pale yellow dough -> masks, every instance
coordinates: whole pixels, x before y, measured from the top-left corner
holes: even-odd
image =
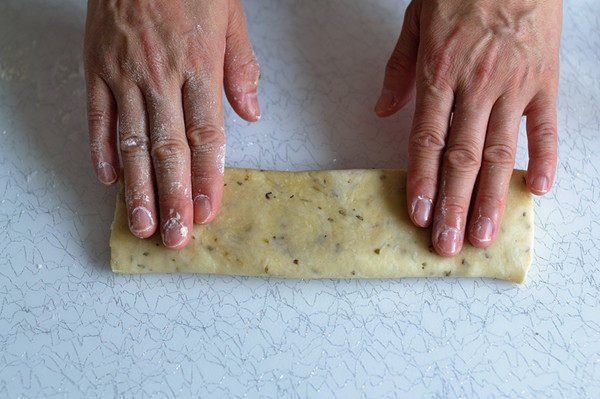
[[[270,276],[292,278],[385,278],[457,276],[497,278],[522,283],[532,260],[533,232],[533,202],[524,182],[524,171],[515,170],[510,183],[507,204],[499,234],[493,245],[486,249],[477,249],[466,242],[459,256],[447,258],[437,255],[431,247],[430,230],[414,227],[408,216],[405,195],[405,172],[396,170],[347,170],[290,172],[226,168],[222,207],[213,222],[204,226],[194,225],[192,239],[183,250],[173,251],[163,247],[158,234],[148,239],[138,239],[129,232],[123,193],[118,196],[110,243],[112,271],[120,273],[207,273],[252,276]]]

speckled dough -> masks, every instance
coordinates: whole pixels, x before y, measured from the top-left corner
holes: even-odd
[[[123,194],[119,193],[110,241],[113,271],[120,273],[177,272],[301,278],[384,278],[457,276],[498,278],[519,283],[523,281],[532,260],[533,230],[533,200],[524,183],[524,171],[515,170],[512,177],[501,230],[495,243],[487,249],[478,249],[467,243],[457,257],[445,258],[436,254],[430,245],[430,230],[415,227],[408,218],[405,196],[405,172],[396,170],[349,170],[289,172],[226,168],[223,202],[219,214],[208,226],[194,225],[193,236],[188,245],[180,251],[168,250],[162,246],[158,235],[145,239],[139,239],[129,232]]]

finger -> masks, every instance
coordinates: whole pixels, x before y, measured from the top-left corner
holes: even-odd
[[[150,154],[150,145],[147,130],[147,124],[146,109],[142,93],[137,86],[132,84],[121,87],[117,96],[117,101],[119,112],[119,132],[120,146],[124,172],[125,194],[130,229],[133,234],[141,238],[146,238],[152,236],[157,228],[158,215],[156,207],[153,173]]]
[[[440,184],[436,204],[432,234],[432,240],[434,247],[439,254],[445,256],[454,256],[460,251],[464,238],[464,231],[466,219],[474,184],[480,168],[482,151],[491,108],[484,101],[480,101],[467,93],[458,92],[456,98],[456,103],[446,149],[444,154],[440,176]]]
[[[87,109],[90,151],[93,167],[98,178],[104,185],[113,185],[117,180],[118,176],[116,171],[119,170],[119,161],[116,146],[116,138],[117,120],[116,107],[114,99],[110,89],[101,77],[92,73],[88,73],[86,78],[87,94]]]
[[[410,101],[414,94],[415,90],[415,85],[416,65],[419,42],[419,24],[420,2],[411,2],[405,12],[403,26],[398,40],[391,56],[387,63],[386,68],[382,92],[375,107],[375,112],[378,116],[383,117],[392,115]]]
[[[439,170],[454,99],[454,94],[450,88],[438,88],[430,86],[417,90],[414,116],[408,146],[407,193],[408,212],[414,224],[421,227],[427,227],[432,219],[433,204],[437,191]]]
[[[224,84],[226,95],[235,112],[247,121],[257,121],[260,117],[260,110],[257,95],[257,91],[259,75],[259,67],[248,36],[244,12],[241,4],[238,0],[234,0],[230,12],[227,34],[224,64]]]
[[[220,206],[223,188],[225,151],[225,138],[223,124],[222,95],[220,80],[222,76],[217,68],[209,79],[190,78],[184,85],[183,92],[187,140],[191,151],[192,187],[192,197],[194,201],[194,219],[196,223],[203,224],[209,223],[215,216]],[[207,102],[214,105],[210,107],[206,107]]]
[[[506,201],[508,189],[514,165],[519,125],[522,113],[522,106],[518,103],[518,99],[508,99],[502,96],[492,108],[485,141],[476,197],[473,207],[469,230],[469,240],[475,247],[486,247],[492,244],[498,233]]]
[[[163,242],[166,247],[172,249],[180,249],[186,245],[190,237],[193,224],[193,208],[191,199],[190,162],[190,153],[185,136],[184,123],[182,108],[181,89],[178,85],[171,84],[166,87],[150,91],[144,94],[149,122],[151,143],[151,154],[156,180],[159,201],[160,227]]]
[[[529,161],[527,173],[527,186],[533,194],[542,195],[549,191],[553,183],[556,169],[557,157],[557,126],[556,103],[555,95],[541,92],[537,94],[529,105],[526,111],[527,118],[526,123],[528,142]]]

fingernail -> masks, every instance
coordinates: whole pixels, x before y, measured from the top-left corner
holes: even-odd
[[[165,223],[163,227],[162,233],[162,237],[164,245],[169,248],[174,248],[179,246],[186,240],[188,232],[188,228],[185,226],[183,224],[179,213],[175,213],[175,215],[169,218]]]
[[[432,200],[428,198],[419,197],[413,201],[412,206],[412,216],[415,223],[422,227],[426,226],[429,220],[432,206]]]
[[[375,107],[375,113],[380,114],[385,113],[392,109],[397,103],[395,97],[394,92],[388,89],[383,89]]]
[[[540,192],[545,193],[549,190],[549,182],[547,178],[543,176],[537,176],[539,177],[534,177],[531,183],[533,188]]]
[[[437,236],[437,243],[440,250],[445,254],[450,255],[454,255],[457,251],[459,239],[459,233],[457,229],[452,227],[444,226],[439,229]]]
[[[130,229],[134,234],[138,235],[152,228],[154,223],[152,216],[149,210],[142,206],[138,206],[133,210],[131,214],[130,225]]]
[[[493,231],[493,224],[490,218],[484,216],[480,216],[475,222],[472,228],[472,234],[474,238],[481,242],[487,242],[491,240]]]
[[[244,98],[246,108],[247,108],[248,112],[256,118],[256,120],[260,119],[261,115],[258,101],[256,93],[247,93]]]
[[[117,176],[113,167],[109,163],[105,162],[100,162],[98,169],[98,177],[101,182],[106,185],[111,185],[117,180]]]
[[[212,211],[210,201],[208,196],[203,194],[199,194],[194,200],[195,213],[200,216],[196,220],[201,220],[200,224],[205,224],[212,215]]]

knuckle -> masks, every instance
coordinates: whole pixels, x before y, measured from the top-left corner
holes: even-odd
[[[152,152],[152,157],[160,163],[178,162],[188,153],[189,149],[185,142],[179,139],[173,138],[166,138],[164,139],[158,140],[153,144],[151,154]]]
[[[447,167],[453,170],[458,170],[471,171],[478,170],[480,166],[480,156],[476,150],[471,146],[464,146],[456,147],[457,146],[447,149],[444,155],[444,162]]]
[[[433,192],[437,186],[438,182],[435,176],[437,176],[437,171],[435,171],[433,175],[429,176],[429,175],[411,173],[411,175],[407,177],[407,186],[414,195],[423,195],[427,193]],[[420,171],[416,173],[424,173]]]
[[[502,143],[498,143],[493,145],[488,146],[484,149],[483,156],[483,162],[496,165],[507,166],[512,166],[514,162],[515,154],[515,149],[510,145]]]
[[[526,64],[523,65],[519,64],[514,67],[508,77],[508,85],[509,89],[518,92],[526,89],[531,81],[532,74],[530,65]]]
[[[458,215],[465,215],[467,212],[467,207],[461,203],[456,200],[459,198],[456,198],[451,201],[446,199],[447,200],[443,200],[440,206],[440,210],[443,215],[447,215],[447,217],[452,217]]]
[[[232,72],[245,75],[258,75],[260,68],[259,64],[255,56],[252,54],[249,58],[244,61],[237,63],[237,65],[234,64]]]
[[[188,128],[186,133],[189,145],[193,152],[200,151],[205,151],[209,149],[217,148],[225,143],[224,131],[222,127],[215,124],[203,124]]]
[[[410,137],[409,142],[409,147],[417,151],[421,150],[430,151],[440,151],[444,148],[445,144],[444,140],[438,132],[439,130],[434,127],[420,126],[415,129]]]
[[[453,68],[453,56],[449,47],[441,46],[429,52],[425,57],[425,62],[423,70],[423,78],[426,84],[430,86],[439,87],[446,85]]]
[[[93,42],[87,41],[84,44],[84,62],[88,67],[95,68],[99,66],[102,67],[109,63],[115,59],[115,52],[113,46],[109,41],[101,40],[94,40]]]
[[[503,209],[504,205],[504,198],[497,195],[492,194],[488,192],[479,192],[478,195],[478,200],[480,204],[480,207],[483,206],[487,209],[487,208],[496,209]]]
[[[229,83],[229,88],[236,92],[242,93],[246,92],[248,83],[255,87],[258,86],[258,82],[260,74],[260,67],[258,62],[254,55],[252,54],[244,60],[235,60],[226,64],[227,71],[224,79]],[[241,80],[243,84],[235,84]]]
[[[151,47],[146,50],[146,66],[148,71],[150,75],[154,81],[159,82],[164,81],[167,77],[167,67],[165,58],[161,51]]]
[[[533,129],[536,136],[536,140],[542,141],[543,140],[554,141],[557,137],[557,131],[556,127],[553,123],[549,122],[542,122],[535,125]]]
[[[473,83],[476,87],[481,88],[485,87],[489,84],[493,77],[495,72],[496,66],[495,57],[490,56],[486,55],[478,62],[476,64],[473,71]]]
[[[89,130],[94,132],[98,131],[102,129],[106,128],[109,123],[109,114],[105,111],[91,107],[90,108],[87,114],[88,118]]]
[[[172,55],[161,45],[157,43],[155,39],[147,35],[141,38],[144,70],[148,76],[147,79],[152,83],[156,85],[163,86],[165,82],[171,81],[172,76],[172,72],[176,63]],[[138,60],[130,67],[131,61],[125,61],[123,63],[128,66],[128,70],[132,70],[134,74],[140,69]],[[131,59],[128,56],[127,60]]]
[[[394,50],[391,56],[386,65],[386,74],[408,74],[413,67],[410,58],[406,53],[406,52],[400,43]]]
[[[131,135],[122,135],[120,142],[120,148],[121,152],[125,155],[134,155],[147,152],[148,148],[149,140],[147,136]]]

